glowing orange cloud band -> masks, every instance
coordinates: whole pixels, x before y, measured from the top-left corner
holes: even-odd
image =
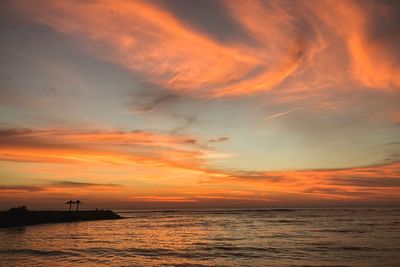
[[[199,202],[211,199],[266,201],[279,202],[291,197],[317,199],[354,201],[380,199],[398,199],[400,183],[400,166],[398,162],[382,165],[355,168],[323,170],[285,171],[264,171],[217,170],[209,166],[203,147],[197,145],[193,138],[179,135],[170,135],[147,132],[134,132],[101,131],[84,132],[76,130],[57,130],[3,129],[0,133],[0,161],[3,166],[13,163],[22,164],[35,163],[34,167],[24,166],[31,176],[49,177],[52,181],[60,181],[52,184],[33,186],[1,186],[0,191],[9,196],[21,197],[25,194],[45,197],[60,194],[69,194],[67,188],[76,186],[81,189],[73,192],[91,196],[109,193],[108,198],[121,198],[148,202]],[[103,181],[105,184],[61,182],[83,175],[89,181]],[[138,188],[129,184],[133,178],[136,184],[147,183],[154,184],[149,188]],[[112,185],[113,181],[122,181],[121,186]],[[180,149],[174,149],[172,145],[177,145]],[[44,164],[42,168],[38,167],[38,163]],[[156,184],[164,184],[158,188]],[[55,167],[47,166],[54,163]]]

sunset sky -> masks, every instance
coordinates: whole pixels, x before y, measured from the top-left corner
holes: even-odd
[[[104,0],[79,1],[29,0],[5,0],[0,5],[0,209],[22,204],[37,208],[59,208],[69,199],[81,199],[87,207],[128,208],[211,207],[288,207],[311,206],[400,205],[400,3],[396,1],[268,1],[166,0],[144,1]]]

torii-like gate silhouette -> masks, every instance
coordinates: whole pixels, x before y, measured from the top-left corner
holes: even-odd
[[[81,204],[85,204],[79,200],[77,200],[75,201],[76,205],[76,211],[79,211],[79,205]]]
[[[64,204],[69,204],[69,210],[70,212],[72,208],[72,204],[75,204],[76,202],[71,200],[69,201],[68,201]]]

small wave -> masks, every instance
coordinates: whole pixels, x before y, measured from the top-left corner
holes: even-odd
[[[340,247],[335,247],[335,249],[342,250],[361,251],[369,251],[374,250],[374,249],[370,247],[358,246],[342,246]]]
[[[241,237],[243,238],[233,237],[217,237],[213,238],[207,238],[207,240],[216,241],[237,241],[244,240],[247,238]]]
[[[161,256],[167,254],[171,252],[172,251],[168,249],[158,248],[131,248],[119,249],[103,247],[95,247],[93,248],[88,248],[80,250],[79,251],[83,253],[97,255],[106,255],[127,256],[141,255],[144,256]]]
[[[157,248],[128,248],[124,249],[104,248],[90,248],[79,250],[80,253],[98,256],[118,256],[127,258],[141,256],[158,258],[170,257],[185,259],[206,259],[222,257],[231,257],[254,258],[264,257],[266,252],[275,254],[280,252],[280,250],[276,248],[248,247],[240,247],[225,245],[215,246],[199,245],[197,246],[177,251],[177,250]]]
[[[329,229],[324,229],[316,230],[317,232],[321,232],[338,233],[357,233],[362,234],[360,233],[365,233],[368,231],[357,229],[337,229],[331,228]]]
[[[262,252],[279,253],[280,251],[279,249],[272,247],[264,248],[266,247],[258,247],[244,246],[240,246],[220,245],[207,245],[209,246],[205,246],[201,249],[208,251],[219,251],[217,250],[224,251],[235,251],[247,253],[248,252]]]
[[[359,226],[369,226],[367,227],[377,226],[377,224],[373,223],[358,223]]]
[[[173,263],[175,264],[163,264],[160,266],[167,266],[182,267],[180,266],[185,267],[207,267],[216,266],[214,265],[209,265],[199,264],[183,263],[177,263],[179,264]]]
[[[301,220],[292,220],[286,219],[283,219],[279,220],[272,221],[270,222],[282,223],[286,223],[299,224],[303,224],[307,223],[307,221]]]
[[[26,249],[1,249],[0,252],[0,254],[15,254],[30,255],[49,256],[77,256],[80,254],[69,251],[51,250],[46,250]]]
[[[349,265],[312,265],[312,267],[349,267]],[[293,267],[310,267],[310,265],[293,265]]]
[[[307,249],[309,251],[319,252],[334,251],[369,251],[374,250],[374,249],[370,247],[360,246],[340,246],[328,245],[324,245],[322,246],[314,246]]]
[[[348,219],[340,218],[336,218],[338,219],[334,219],[334,221],[339,222],[352,222],[355,220],[353,219]]]
[[[85,240],[84,243],[91,244],[115,244],[115,241],[105,240]]]
[[[294,234],[284,233],[277,233],[279,234],[267,235],[262,235],[257,237],[262,238],[266,238],[277,239],[286,238],[290,238],[295,236]]]

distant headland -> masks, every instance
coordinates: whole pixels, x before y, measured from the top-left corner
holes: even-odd
[[[25,206],[19,206],[21,207],[12,208],[6,211],[0,212],[0,228],[19,226],[24,226],[51,223],[74,222],[81,221],[108,220],[121,219],[122,217],[110,210],[97,210],[73,211],[72,210],[66,211],[32,211],[28,210]]]

